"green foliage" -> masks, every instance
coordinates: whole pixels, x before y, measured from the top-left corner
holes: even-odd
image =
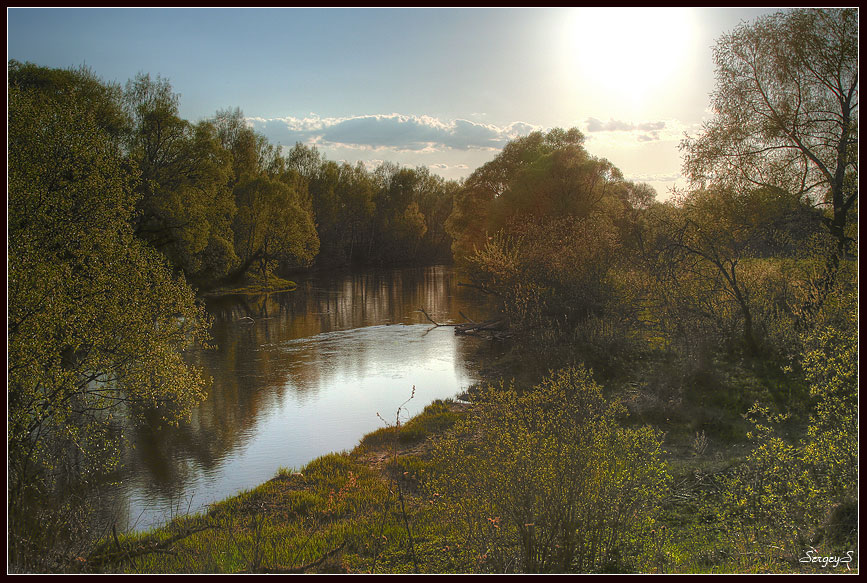
[[[244,265],[258,264],[262,275],[266,276],[281,262],[305,266],[310,264],[318,251],[319,242],[310,213],[306,211],[297,191],[283,181],[263,176],[245,179],[234,188],[238,209],[234,225],[236,248]]]
[[[76,69],[56,69],[41,67],[31,63],[21,63],[13,59],[7,63],[8,87],[23,90],[30,90],[33,99],[49,102],[70,104],[77,103],[87,103],[95,124],[106,133],[111,140],[122,139],[130,132],[131,123],[122,106],[122,90],[120,86],[103,82],[88,68],[83,66]]]
[[[803,247],[805,234],[792,229],[790,223],[807,213],[802,203],[785,192],[769,189],[706,188],[679,195],[673,202],[653,207],[649,213],[642,252],[645,267],[654,275],[655,289],[652,296],[656,300],[655,315],[667,332],[693,342],[690,331],[711,346],[721,347],[742,345],[751,355],[771,349],[763,341],[772,327],[791,326],[798,299],[796,273],[790,266],[783,272],[781,262],[763,258],[776,246],[788,251],[795,236]]]
[[[855,304],[851,301],[849,326],[821,328],[809,334],[805,342],[808,348],[802,363],[816,404],[805,437],[792,446],[778,434],[771,423],[781,421],[783,417],[771,415],[768,409],[757,405],[749,411],[755,428],[750,435],[756,445],[738,471],[723,481],[724,497],[720,519],[731,526],[735,545],[743,551],[795,564],[808,549],[820,549],[820,555],[839,556],[852,548],[857,538],[857,524],[851,516],[840,510],[851,506],[857,498],[858,470],[858,435],[857,330]]]
[[[557,129],[545,134],[538,132],[509,143],[498,157],[475,172],[456,195],[454,207],[446,226],[454,238],[454,257],[467,267],[475,285],[500,297],[503,309],[514,329],[547,343],[578,340],[611,341],[615,335],[629,336],[637,321],[635,275],[628,267],[627,252],[622,243],[635,244],[639,210],[648,205],[654,193],[645,186],[629,184],[609,161],[592,157],[582,147],[583,137],[576,129],[565,131]]]
[[[135,203],[135,176],[127,171],[116,141],[97,124],[88,101],[53,100],[44,94],[12,87],[9,92],[9,306],[8,441],[12,530],[19,536],[38,538],[39,531],[22,532],[28,504],[45,496],[64,482],[83,480],[112,466],[111,419],[121,411],[128,416],[156,406],[169,421],[183,417],[202,398],[206,380],[182,360],[183,350],[205,339],[207,317],[183,279],[174,279],[164,259],[134,236],[130,224]],[[26,561],[26,549],[14,547],[13,562]]]
[[[473,279],[478,285],[501,296],[503,310],[514,327],[549,342],[569,336],[591,316],[602,316],[611,297],[607,277],[620,244],[612,226],[601,216],[582,219],[567,217],[536,221],[529,219],[511,224],[508,234],[501,232],[491,237],[484,247],[468,259]]]
[[[632,569],[645,544],[667,475],[660,454],[661,436],[649,428],[625,429],[616,422],[623,406],[606,401],[586,370],[581,368],[558,371],[523,396],[512,390],[490,388],[466,419],[440,441],[435,454],[439,472],[427,487],[444,498],[450,514],[485,570],[508,572],[582,572]]]
[[[574,183],[579,182],[589,159],[583,147],[584,136],[575,127],[567,131],[556,128],[547,133],[535,132],[509,142],[495,159],[474,171],[456,194],[452,212],[445,226],[454,240],[452,251],[456,260],[461,261],[483,247],[489,236],[493,234],[521,210],[538,208],[538,216],[545,215],[558,204],[569,206],[569,199],[586,199],[587,191],[573,191]],[[549,201],[535,200],[540,180],[547,180],[547,188],[541,198]],[[552,172],[556,162],[556,172]]]
[[[124,99],[133,127],[128,142],[129,154],[140,170],[138,213],[135,223],[136,233],[167,256],[171,262],[188,276],[199,281],[212,281],[226,274],[240,262],[233,245],[232,219],[236,211],[228,184],[232,173],[231,156],[221,145],[215,126],[207,121],[194,125],[180,118],[178,114],[178,98],[167,81],[159,78],[152,80],[149,75],[139,75],[127,84]]]
[[[713,97],[714,117],[703,126],[701,134],[682,143],[685,174],[698,184],[708,180],[727,185],[770,186],[826,204],[830,212],[826,224],[838,243],[841,257],[850,246],[846,230],[859,194],[854,184],[857,176],[858,50],[857,10],[850,8],[823,8],[780,11],[741,25],[719,39],[714,53],[717,84]]]

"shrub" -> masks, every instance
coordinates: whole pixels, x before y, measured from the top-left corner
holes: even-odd
[[[757,445],[736,472],[723,480],[723,503],[719,513],[720,519],[730,527],[729,533],[743,554],[773,562],[781,560],[796,564],[806,551],[817,546],[819,554],[839,556],[852,549],[857,540],[857,512],[853,517],[851,509],[857,497],[858,445],[857,318],[853,295],[849,301],[850,319],[847,325],[824,326],[804,336],[805,354],[801,362],[815,403],[805,438],[793,445],[781,438],[769,422],[782,421],[780,417],[771,415],[768,409],[757,405],[751,409],[755,429],[750,436]]]
[[[607,402],[588,371],[582,367],[559,370],[523,396],[512,390],[489,388],[471,414],[438,443],[435,458],[440,467],[428,485],[446,500],[451,518],[466,535],[484,570],[538,572],[579,572],[632,569],[631,558],[639,556],[652,525],[652,521],[667,474],[660,456],[661,435],[649,428],[625,429],[616,422],[623,411],[622,404]]]

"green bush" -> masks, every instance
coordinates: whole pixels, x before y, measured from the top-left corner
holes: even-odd
[[[616,420],[624,411],[620,404],[608,402],[584,367],[561,370],[521,396],[513,390],[489,388],[471,414],[438,442],[435,458],[439,466],[434,478],[427,483],[433,497],[443,496],[449,516],[478,557],[480,570],[506,572],[577,572],[629,570],[637,567],[633,560],[642,554],[667,475],[660,453],[661,435],[649,428],[625,429]]]
[[[806,352],[801,362],[815,404],[805,438],[792,445],[779,436],[771,423],[781,421],[782,417],[771,415],[768,409],[757,405],[751,409],[755,429],[750,436],[757,445],[737,471],[723,480],[723,501],[719,514],[720,521],[728,525],[732,541],[742,554],[771,566],[780,562],[797,565],[808,549],[816,549],[819,555],[840,556],[853,549],[857,539],[857,513],[849,512],[857,498],[858,445],[857,320],[853,295],[849,301],[850,319],[847,326],[824,326],[806,335],[804,341]]]

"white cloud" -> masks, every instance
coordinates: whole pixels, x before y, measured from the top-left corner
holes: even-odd
[[[636,182],[675,182],[683,177],[678,173],[661,173],[659,174],[629,174],[625,176],[625,179]]]
[[[666,121],[660,121],[635,123],[611,119],[607,122],[591,117],[585,121],[586,131],[591,133],[600,132],[630,132],[637,133],[636,139],[641,142],[655,141],[660,139],[660,131],[666,129]]]
[[[252,127],[266,136],[270,141],[284,145],[290,145],[298,142],[356,149],[391,149],[399,151],[429,152],[444,150],[499,150],[510,140],[542,128],[523,122],[513,122],[503,127],[461,119],[446,121],[426,115],[418,116],[393,113],[339,118],[324,118],[314,115],[303,118],[288,117],[282,118],[246,118]]]

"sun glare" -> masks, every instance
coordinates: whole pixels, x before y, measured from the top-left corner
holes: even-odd
[[[611,104],[636,109],[646,100],[653,98],[662,88],[671,88],[671,83],[680,83],[674,78],[690,57],[690,47],[693,31],[691,14],[687,9],[671,8],[579,8],[574,11],[568,27],[567,51],[570,55],[572,73],[585,91],[594,86]]]

